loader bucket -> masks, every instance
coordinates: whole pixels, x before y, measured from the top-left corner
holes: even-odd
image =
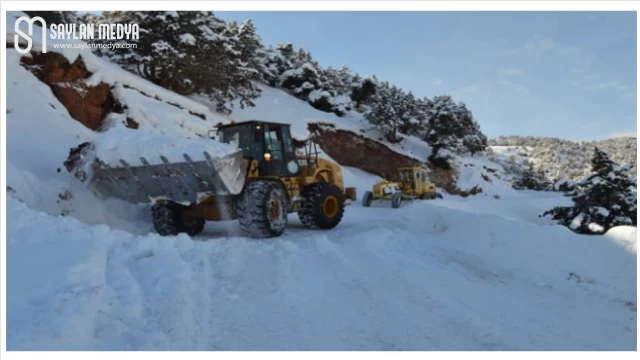
[[[158,199],[171,200],[180,203],[196,203],[201,196],[208,195],[236,195],[242,191],[246,175],[246,170],[243,160],[243,154],[241,150],[233,154],[220,158],[212,158],[208,153],[204,153],[205,161],[193,161],[189,155],[184,154],[184,162],[169,162],[164,156],[160,156],[161,164],[150,164],[148,160],[140,157],[141,166],[131,166],[124,160],[120,160],[121,166],[114,167],[100,162],[94,167],[88,187],[97,195],[103,198],[117,198],[132,203],[150,203]]]

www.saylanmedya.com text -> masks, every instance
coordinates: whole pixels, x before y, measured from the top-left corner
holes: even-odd
[[[124,42],[121,40],[137,40],[139,37],[139,28],[138,24],[101,24],[96,27],[94,24],[51,24],[50,31],[50,39],[70,39],[91,40],[95,39],[108,40],[120,40],[117,42],[95,43],[68,43],[52,44],[54,48],[61,49],[100,49],[107,48],[111,50],[116,49],[133,49],[137,48],[137,44]]]
[[[138,44],[132,43],[67,43],[57,44],[55,43],[51,46],[56,49],[100,49],[107,48],[111,50],[116,49],[136,49]]]

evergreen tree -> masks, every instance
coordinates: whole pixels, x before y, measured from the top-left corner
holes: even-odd
[[[550,190],[552,184],[547,178],[543,170],[541,169],[535,169],[533,163],[530,163],[529,167],[525,171],[522,176],[514,181],[513,188],[517,189],[521,189],[542,190]]]
[[[395,86],[390,86],[388,82],[384,82],[378,87],[377,92],[371,102],[370,110],[365,115],[368,121],[378,128],[384,135],[387,141],[394,143],[398,142],[402,139],[398,135],[399,129],[402,123],[402,119],[406,110],[403,103],[401,102],[402,96],[402,91]]]
[[[356,74],[351,84],[351,92],[350,97],[355,103],[355,107],[359,109],[362,104],[366,104],[375,96],[377,89],[377,81],[374,76],[374,78],[367,78],[361,79],[359,75]]]
[[[424,138],[428,143],[439,148],[445,148],[457,153],[470,153],[472,154],[483,151],[487,146],[487,138],[481,131],[479,125],[474,120],[471,111],[469,111],[464,103],[455,103],[451,97],[447,95],[441,95],[435,97],[431,103],[426,115],[425,133]]]
[[[227,27],[224,21],[215,17],[213,13],[204,11],[181,11],[119,12],[104,12],[101,18],[95,19],[97,23],[105,22],[116,23],[137,23],[140,28],[140,37],[136,40],[121,40],[128,43],[135,43],[136,47],[122,47],[111,50],[104,48],[99,51],[100,55],[107,57],[128,70],[139,74],[151,82],[182,95],[202,94],[208,97],[216,106],[218,111],[229,113],[234,101],[238,100],[240,107],[253,106],[252,100],[259,96],[259,91],[251,81],[251,77],[255,72],[243,65],[242,51],[236,49],[234,41],[223,35]]]
[[[230,23],[224,34],[229,40],[231,47],[235,50],[234,54],[239,66],[243,69],[248,72],[251,78],[258,81],[266,81],[265,78],[270,76],[270,72],[266,64],[266,52],[260,38],[252,21],[250,19],[238,25],[235,21]]]
[[[572,199],[575,205],[567,207],[556,207],[543,213],[542,216],[551,215],[552,219],[578,233],[603,233],[612,227],[620,225],[637,225],[637,182],[630,177],[628,166],[620,166],[611,160],[608,155],[596,147],[591,161],[593,174],[578,183]]]

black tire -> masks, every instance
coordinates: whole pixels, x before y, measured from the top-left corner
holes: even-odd
[[[299,219],[305,227],[312,229],[329,229],[333,228],[339,224],[344,214],[344,197],[341,190],[334,183],[315,183],[305,187],[302,191],[302,195],[304,199],[304,204],[302,209],[298,211]]]
[[[402,201],[402,193],[399,191],[392,194],[391,202],[392,208],[398,208],[400,205]]]
[[[279,236],[284,232],[288,224],[288,210],[286,194],[280,185],[271,181],[254,181],[246,185],[239,197],[237,204],[237,213],[241,230],[244,236],[255,238],[269,238]]]
[[[370,206],[372,202],[373,195],[371,191],[366,191],[363,196],[362,202],[362,206],[365,207],[370,207]]]
[[[164,236],[174,236],[184,232],[190,236],[194,236],[200,233],[204,229],[205,223],[205,218],[192,218],[187,221],[182,217],[183,206],[173,202],[156,203],[152,208],[152,216],[154,228],[159,235]]]

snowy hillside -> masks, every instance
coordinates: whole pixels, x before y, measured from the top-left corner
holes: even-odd
[[[21,63],[20,55],[7,46],[7,142],[6,347],[10,350],[633,350],[637,349],[636,286],[637,266],[636,227],[616,227],[603,236],[580,236],[537,216],[542,210],[568,202],[560,194],[517,191],[492,182],[493,197],[483,194],[466,198],[446,194],[442,200],[406,202],[397,210],[379,202],[366,209],[357,202],[348,206],[342,223],[330,231],[305,230],[294,213],[289,218],[290,226],[281,238],[258,241],[240,237],[236,221],[210,222],[199,236],[160,237],[152,229],[147,206],[135,206],[114,200],[99,201],[64,170],[63,163],[72,147],[101,135],[149,133],[200,141],[217,122],[230,120],[192,99],[179,96],[128,73],[88,52],[80,54],[91,74],[87,84],[108,83],[125,112],[112,115],[102,133],[90,130],[72,116],[52,90]],[[325,120],[356,131],[366,129],[357,117],[333,118],[278,90],[267,89],[254,108],[232,113],[232,120],[255,118],[293,123],[295,135],[305,137],[304,121]],[[343,168],[346,183],[362,193],[379,178],[355,168]],[[398,151],[422,157],[429,150],[409,138]],[[461,163],[460,180],[467,184],[478,183],[479,173]],[[118,152],[131,157],[140,155],[138,147],[115,143]],[[470,158],[476,167],[499,166],[481,158]],[[139,130],[123,127],[127,117],[139,124]],[[71,63],[80,53],[63,53]]]
[[[338,129],[347,130],[382,144],[397,153],[424,163],[431,153],[431,148],[427,143],[416,137],[404,135],[402,141],[396,144],[387,142],[380,132],[363,118],[362,114],[354,111],[348,112],[343,117],[339,117],[332,113],[323,112],[313,108],[306,102],[292,96],[285,91],[258,84],[262,94],[255,102],[257,106],[243,109],[237,108],[229,115],[230,119],[236,121],[254,120],[258,119],[291,124],[293,135],[299,139],[305,139],[310,135],[307,127],[309,123],[324,123],[333,124]],[[500,163],[494,162],[477,154],[476,156],[456,156],[451,161],[458,174],[456,181],[457,187],[462,190],[468,190],[477,186],[482,188],[484,195],[499,195],[503,193],[512,191],[510,183],[501,177],[505,172]],[[360,181],[347,174],[346,180],[349,184]],[[206,100],[201,97],[192,97],[197,101],[207,105]],[[370,185],[362,190],[358,189],[359,194],[370,189]],[[349,172],[362,171],[354,168],[347,168]],[[213,106],[209,104],[210,111]],[[324,157],[330,158],[326,153]]]
[[[620,164],[628,164],[633,173],[637,172],[637,139],[633,137],[626,137],[586,142],[575,142],[557,138],[504,136],[489,140],[490,147],[493,153],[489,156],[500,164],[512,174],[516,176],[520,175],[529,163],[533,163],[535,167],[544,169],[555,180],[564,178],[574,180],[578,180],[590,174],[590,161],[593,150],[596,146],[610,155],[612,159]]]
[[[252,120],[256,119],[292,124],[292,135],[302,140],[310,135],[306,125],[311,122],[320,122],[334,124],[340,129],[349,130],[366,136],[374,140],[380,141],[393,150],[401,154],[424,162],[430,154],[431,150],[428,144],[413,136],[407,136],[398,144],[392,144],[382,140],[382,134],[363,118],[362,114],[352,111],[341,118],[334,114],[321,111],[312,107],[305,101],[296,98],[282,90],[273,88],[260,84],[255,85],[261,89],[261,96],[255,102],[256,106],[243,109],[237,107],[229,116],[232,120],[239,121]],[[200,97],[194,97],[194,99],[206,105],[208,101]],[[210,109],[214,108],[209,104]]]

